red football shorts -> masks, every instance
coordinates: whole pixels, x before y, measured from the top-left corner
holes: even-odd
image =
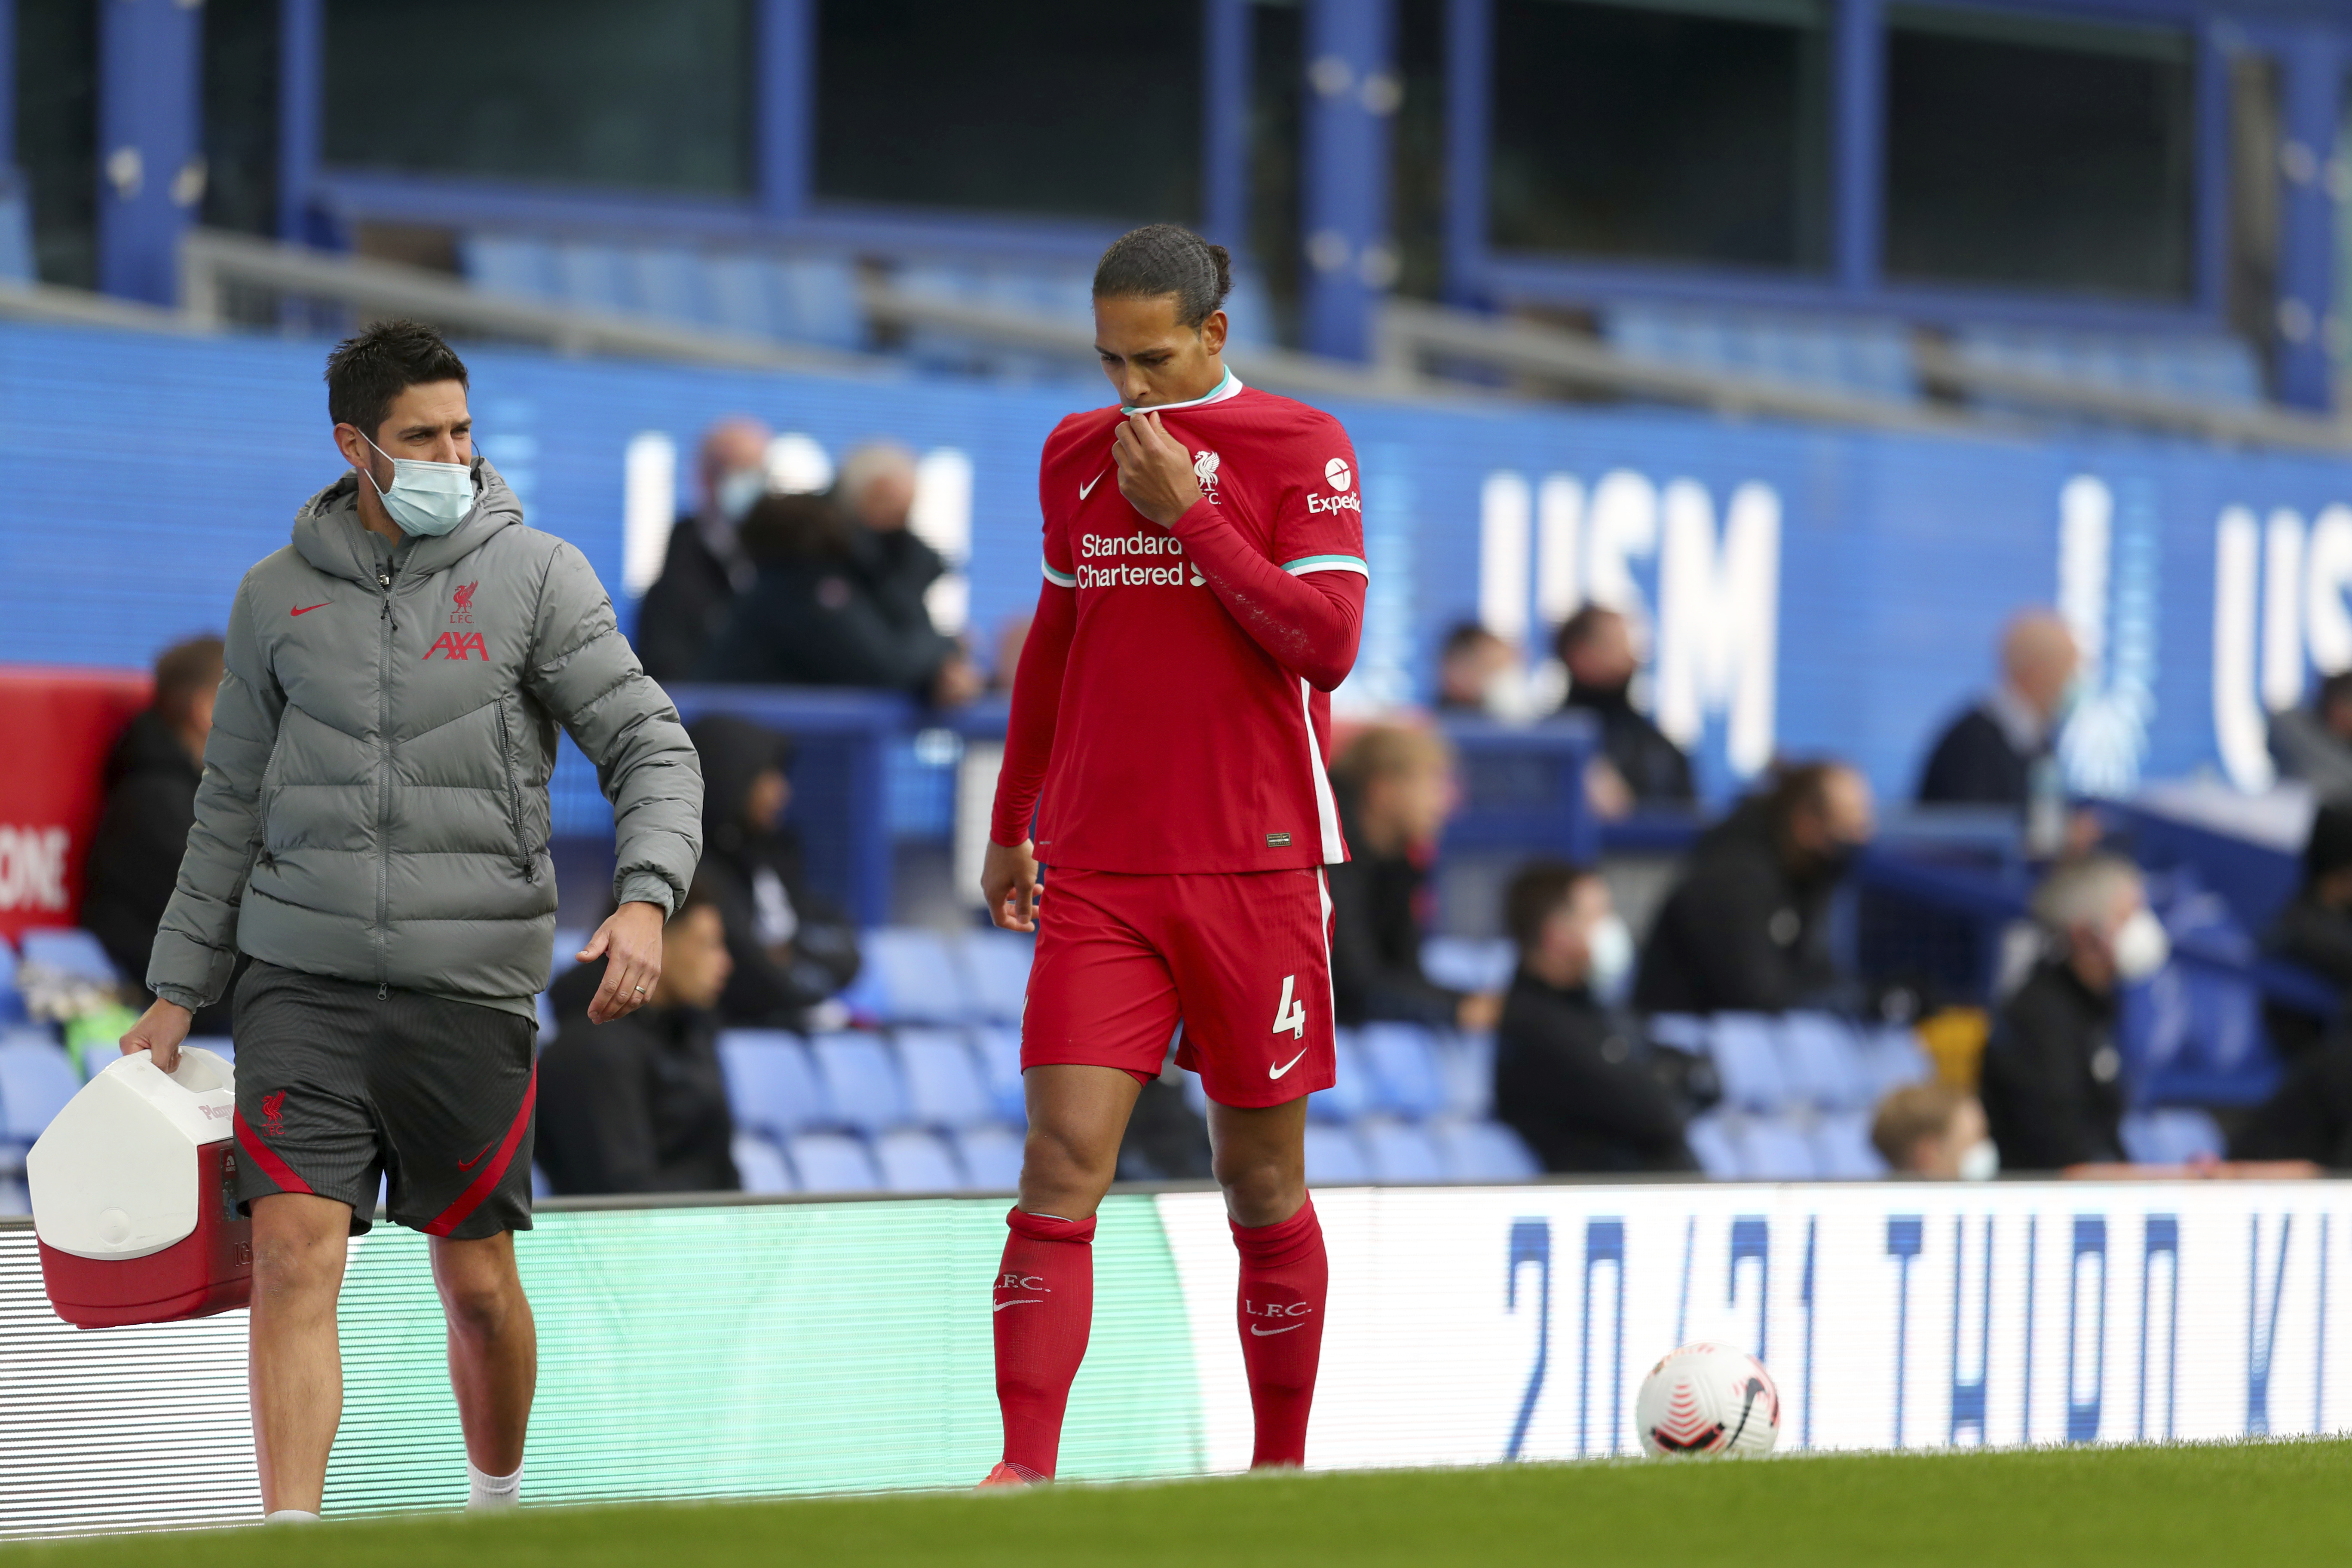
[[[1024,1017],[1021,1065],[1078,1064],[1115,1068],[1147,1080],[1158,1075],[1181,1023],[1177,1065],[1200,1074],[1212,1100],[1245,1109],[1283,1103],[1334,1084],[1335,1060],[1329,960],[1331,907],[1322,870],[1140,875],[1053,868],[1049,870]]]

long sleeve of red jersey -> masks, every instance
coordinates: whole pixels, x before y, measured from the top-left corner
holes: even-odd
[[[1031,825],[1051,757],[1062,688],[1076,626],[1076,591],[1048,581],[1042,588],[1032,625],[1022,647],[1014,679],[1005,744],[992,815],[991,838],[999,845],[1018,846],[1029,838]]]
[[[1351,670],[1358,651],[1367,582],[1354,572],[1322,572],[1295,576],[1259,553],[1206,499],[1195,502],[1178,519],[1171,531],[1180,537],[1195,565],[1247,634],[1269,655],[1319,690],[1334,690]]]

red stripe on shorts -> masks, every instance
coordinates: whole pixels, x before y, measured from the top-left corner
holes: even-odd
[[[496,1153],[453,1204],[423,1228],[425,1234],[445,1237],[466,1220],[497,1187],[509,1165],[514,1153],[530,1121],[535,1101],[536,1067],[535,1060],[518,1113]]]
[[[233,1133],[238,1145],[283,1192],[314,1196],[313,1189],[298,1175],[275,1151],[271,1150],[254,1134],[239,1108],[233,1116]]]

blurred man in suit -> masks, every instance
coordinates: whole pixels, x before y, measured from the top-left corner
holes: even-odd
[[[2038,787],[2055,788],[2055,773],[2038,781],[2035,770],[2053,767],[2053,745],[2080,658],[2073,637],[2063,619],[2049,611],[2031,611],[2014,617],[2005,631],[2000,647],[2001,682],[1951,722],[1935,744],[1921,777],[1916,796],[1921,803],[2005,805],[2025,810]]]
[[[702,438],[696,463],[699,497],[696,511],[677,520],[671,531],[662,574],[647,592],[639,607],[635,641],[646,674],[663,684],[688,680],[707,647],[725,625],[737,596],[751,584],[756,570],[740,547],[738,532],[741,521],[769,488],[765,457],[771,433],[764,424],[747,416],[730,416],[713,425]]]
[[[1632,686],[1641,663],[1631,624],[1622,613],[1590,603],[1571,615],[1556,634],[1555,647],[1570,680],[1562,711],[1590,713],[1601,728],[1601,754],[1588,775],[1588,795],[1601,816],[1615,818],[1643,805],[1688,805],[1695,798],[1689,757],[1633,703]]]

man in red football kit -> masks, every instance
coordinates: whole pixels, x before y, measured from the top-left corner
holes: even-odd
[[[997,925],[1040,932],[1024,1014],[1022,1050],[1030,1132],[992,1309],[1004,1456],[984,1484],[1024,1484],[1054,1476],[1066,1400],[1089,1337],[1092,1237],[1130,1110],[1176,1040],[1178,1063],[1203,1077],[1214,1163],[1241,1260],[1237,1313],[1256,1426],[1254,1465],[1300,1465],[1322,1336],[1328,1263],[1303,1170],[1307,1095],[1335,1081],[1325,867],[1348,856],[1328,779],[1328,695],[1353,666],[1367,583],[1354,452],[1341,426],[1324,413],[1242,385],[1223,365],[1227,253],[1180,226],[1158,224],[1124,236],[1101,258],[1093,287],[1097,352],[1122,405],[1066,417],[1047,440],[1039,468],[1045,582],[1019,667],[982,881]],[[1038,862],[1051,867],[1050,899],[1041,903]]]

